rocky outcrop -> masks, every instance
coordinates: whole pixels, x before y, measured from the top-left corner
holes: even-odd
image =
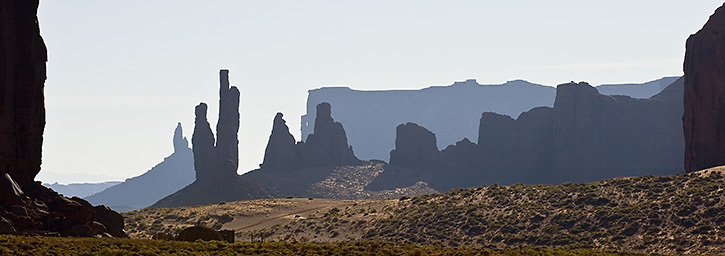
[[[685,171],[690,172],[725,164],[725,74],[722,69],[725,65],[725,20],[725,6],[717,9],[700,31],[690,36],[687,41],[685,59],[683,67],[685,76],[684,111],[683,121],[685,142]]]
[[[504,115],[487,112],[481,115],[477,145],[465,139],[440,151],[419,153],[423,143],[428,144],[433,135],[424,128],[409,124],[398,126],[395,150],[391,151],[391,166],[366,188],[376,190],[410,185],[419,180],[427,183],[436,190],[443,191],[457,187],[466,187],[492,183],[509,184],[518,182],[529,183],[554,183],[590,181],[619,176],[654,175],[674,174],[682,170],[681,153],[684,147],[680,123],[682,112],[683,79],[679,79],[651,99],[636,99],[625,96],[601,95],[596,89],[585,83],[569,83],[558,86],[556,101],[553,108],[543,107],[535,108],[523,113],[516,119]],[[410,156],[410,160],[398,161],[399,155]]]
[[[305,142],[295,142],[295,138],[291,135],[281,112],[277,113],[274,119],[272,130],[266,150],[264,160],[259,169],[247,173],[242,176],[258,181],[260,185],[276,196],[305,196],[312,195],[312,186],[330,177],[335,170],[343,166],[356,166],[366,164],[354,155],[352,148],[347,143],[345,131],[341,123],[335,121],[331,115],[331,105],[327,103],[320,103],[317,107],[317,117],[315,121],[315,132],[309,135]]]
[[[0,82],[0,233],[61,235],[68,236],[108,236],[125,237],[123,230],[123,220],[111,216],[121,217],[116,212],[110,211],[103,207],[94,207],[84,200],[76,197],[71,199],[64,197],[34,181],[40,170],[45,114],[43,89],[46,76],[45,63],[47,59],[47,52],[40,34],[36,16],[39,0],[8,0],[0,2]]]
[[[266,198],[271,196],[254,181],[237,175],[238,161],[238,156],[239,102],[240,94],[237,88],[229,85],[228,76],[228,70],[220,70],[220,105],[216,142],[207,119],[207,104],[201,102],[195,109],[195,126],[192,138],[196,179],[193,183],[158,201],[150,207],[173,207],[197,205],[216,203],[223,201],[235,201],[247,199]]]
[[[351,146],[348,145],[345,131],[341,123],[334,121],[331,115],[331,104],[324,102],[317,105],[314,133],[309,135],[301,148],[303,168],[322,166],[335,166],[357,164],[360,160],[354,154]]]
[[[317,115],[315,133],[309,135],[305,142],[296,143],[294,138],[291,134],[282,113],[277,113],[274,119],[272,130],[265,153],[265,157],[260,169],[270,172],[286,172],[309,168],[331,166],[355,165],[361,162],[354,154],[351,146],[348,145],[344,128],[341,123],[334,121],[331,116],[331,106],[327,103],[320,103],[317,108]]]
[[[261,167],[267,170],[278,171],[290,171],[298,169],[301,167],[301,154],[296,145],[296,141],[294,137],[290,132],[285,120],[284,121],[282,113],[277,113],[273,122],[272,132],[269,138],[265,153],[264,159]]]
[[[180,122],[174,130],[173,141],[174,152],[160,163],[155,166],[143,174],[139,176],[127,179],[123,182],[87,197],[85,199],[94,204],[102,204],[107,205],[113,209],[122,212],[140,209],[146,207],[194,182],[195,178],[194,165],[194,157],[192,151],[189,147],[187,138],[183,136],[183,130]]]
[[[425,128],[414,123],[406,123],[396,127],[395,149],[390,152],[390,164],[393,165],[405,167],[423,167],[435,163],[435,157],[438,151],[435,134]]]

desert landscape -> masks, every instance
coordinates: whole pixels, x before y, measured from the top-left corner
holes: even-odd
[[[725,255],[725,62],[725,5],[718,7],[703,26],[686,40],[682,76],[663,77],[643,83],[599,84],[572,81],[552,87],[518,79],[499,84],[479,84],[476,79],[413,90],[359,90],[338,86],[307,89],[306,113],[300,118],[300,134],[286,120],[298,120],[279,111],[247,116],[253,104],[244,101],[244,93],[256,93],[228,68],[218,68],[218,82],[204,89],[215,93],[211,99],[185,106],[165,105],[165,109],[180,109],[194,120],[191,137],[186,136],[179,120],[172,137],[173,152],[145,172],[124,180],[63,184],[40,181],[43,159],[55,159],[59,151],[45,150],[44,143],[59,136],[48,132],[57,119],[47,118],[58,105],[46,104],[47,63],[53,54],[42,37],[39,19],[40,0],[8,0],[0,2],[0,221],[0,255]],[[245,169],[253,157],[245,150],[251,121],[261,117],[272,124],[270,133],[250,135],[268,140],[256,168]],[[142,143],[113,141],[147,154],[159,154]],[[90,136],[72,144],[92,148],[95,142]],[[150,105],[128,105],[125,109],[155,109]],[[127,126],[153,130],[151,126],[133,122]],[[122,157],[124,162],[135,162],[147,157]],[[108,162],[97,172],[117,168]],[[66,161],[71,162],[79,154],[69,153]],[[168,82],[177,89],[174,93],[188,89]],[[88,134],[99,128],[87,125]],[[93,109],[83,105],[75,110]]]

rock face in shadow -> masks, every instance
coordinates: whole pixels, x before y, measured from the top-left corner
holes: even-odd
[[[40,170],[45,114],[43,89],[46,76],[47,51],[43,40],[40,35],[36,14],[38,1],[15,1],[11,0],[1,2],[0,32],[3,40],[0,46],[0,106],[0,134],[0,173],[7,173],[22,187],[27,187],[34,184],[34,178]]]
[[[396,135],[395,144],[396,148],[390,152],[390,164],[393,165],[405,167],[424,167],[433,163],[435,156],[438,152],[435,134],[425,128],[414,123],[407,123],[396,126]]]
[[[420,180],[426,182],[434,189],[442,191],[458,187],[478,186],[483,184],[542,183],[581,182],[620,176],[653,175],[673,174],[682,171],[681,153],[684,148],[680,119],[682,112],[683,79],[679,79],[651,99],[636,99],[625,96],[601,95],[596,89],[585,83],[569,83],[558,86],[554,108],[544,107],[535,108],[523,113],[516,119],[500,114],[486,112],[481,115],[477,145],[465,139],[440,151],[420,153],[423,144],[430,144],[432,133],[417,125],[409,124],[398,126],[397,133],[396,149],[391,152],[391,166],[366,188],[373,190],[388,189],[394,186],[406,186]],[[399,156],[410,158],[400,162]]]
[[[84,200],[76,197],[71,199],[64,197],[33,180],[40,170],[42,145],[45,122],[44,93],[43,94],[46,71],[47,51],[40,33],[36,16],[39,0],[0,0],[0,91],[0,233],[29,234],[58,234],[66,236],[108,236],[125,237],[123,230],[123,217],[103,206],[94,207]]]
[[[282,113],[277,113],[273,121],[272,132],[268,141],[262,166],[265,169],[281,171],[289,171],[297,169],[301,166],[301,155],[296,145],[296,141],[294,137],[290,132],[285,120],[284,121]]]
[[[228,70],[220,70],[220,105],[216,142],[207,119],[207,104],[201,103],[195,107],[195,126],[192,139],[196,179],[193,183],[155,203],[150,207],[173,207],[197,205],[217,203],[223,201],[235,201],[249,199],[266,198],[271,196],[258,185],[256,181],[237,175],[238,161],[238,139],[237,135],[239,127],[239,100],[240,94],[237,88],[229,85],[228,76]]]
[[[307,102],[307,112],[301,119],[301,134],[303,139],[315,131],[316,107],[319,103],[327,102],[336,108],[332,116],[338,122],[345,124],[348,143],[353,146],[357,157],[364,160],[375,159],[388,161],[389,153],[395,146],[395,130],[398,125],[412,122],[424,127],[435,133],[437,138],[437,147],[441,149],[466,137],[474,142],[478,140],[477,135],[478,120],[482,112],[493,112],[517,118],[521,113],[540,106],[553,107],[556,89],[552,86],[540,85],[521,80],[510,81],[503,84],[479,84],[474,78],[444,86],[433,86],[418,90],[401,90],[367,91],[356,90],[345,87],[331,87],[309,90]],[[649,98],[677,79],[676,77],[667,77],[640,84],[601,85],[600,93],[610,95],[625,95],[637,98]]]
[[[121,183],[84,198],[94,204],[102,204],[107,205],[113,209],[122,212],[140,209],[151,205],[161,199],[179,190],[192,183],[195,179],[194,164],[194,160],[192,151],[189,147],[187,138],[183,136],[183,130],[180,122],[178,123],[173,136],[173,142],[174,152],[160,163],[141,175],[136,177],[130,178]]]
[[[684,65],[685,82],[684,105],[684,114],[683,119],[685,143],[685,168],[687,173],[725,164],[725,74],[723,70],[725,64],[725,7],[719,7],[699,32],[690,36],[687,41]]]
[[[331,115],[331,107],[329,103],[324,102],[317,105],[314,133],[309,135],[306,140],[301,149],[303,164],[305,168],[321,166],[335,166],[356,164],[360,161],[354,154],[351,146],[348,145],[345,131],[341,123],[334,121]]]
[[[347,143],[345,131],[341,123],[334,121],[331,115],[333,109],[329,103],[320,103],[317,107],[317,114],[315,132],[307,137],[307,142],[295,142],[295,138],[291,134],[282,113],[277,113],[274,119],[271,133],[265,153],[264,160],[259,169],[247,173],[242,176],[258,181],[261,186],[276,196],[308,196],[313,194],[310,190],[312,185],[326,179],[338,168],[344,166],[356,166],[365,164],[354,155],[352,148]]]

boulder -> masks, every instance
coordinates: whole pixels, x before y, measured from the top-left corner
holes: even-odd
[[[176,238],[176,240],[181,241],[188,241],[192,242],[198,240],[209,241],[214,240],[221,241],[225,241],[221,234],[214,229],[202,226],[195,226],[184,229]]]

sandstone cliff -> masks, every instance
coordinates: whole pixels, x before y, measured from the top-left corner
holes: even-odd
[[[74,236],[126,236],[123,231],[124,221],[120,215],[104,206],[92,206],[84,200],[76,197],[71,199],[64,197],[33,180],[40,170],[42,145],[45,122],[44,96],[43,92],[46,73],[47,50],[40,34],[36,13],[39,4],[39,0],[2,0],[0,6],[0,106],[0,233],[33,234],[46,234]]]
[[[685,142],[685,161],[684,165],[687,173],[725,164],[725,74],[722,69],[725,65],[725,15],[725,7],[719,7],[699,32],[690,36],[687,41],[685,59],[683,67],[685,76],[684,111],[683,121]]]
[[[552,107],[555,99],[555,88],[519,80],[510,81],[503,84],[479,84],[474,78],[444,86],[433,86],[418,90],[395,90],[365,91],[352,89],[345,87],[327,87],[309,90],[307,101],[307,112],[301,119],[301,134],[303,139],[314,132],[317,104],[327,102],[336,108],[332,116],[336,121],[345,124],[348,142],[355,150],[356,156],[363,160],[374,159],[388,161],[389,153],[395,146],[395,130],[398,125],[410,122],[425,127],[436,134],[438,148],[442,149],[464,138],[468,138],[474,142],[478,140],[478,120],[482,112],[493,112],[517,118],[521,113],[540,106]],[[678,78],[674,77],[666,77],[641,84],[622,84],[597,86],[601,94],[612,95],[624,95],[636,98],[648,98],[658,93]]]
[[[593,87],[585,83],[569,83],[558,86],[554,108],[544,107],[535,108],[523,113],[516,119],[500,114],[486,112],[481,115],[477,145],[465,139],[440,151],[421,153],[434,135],[422,127],[412,124],[401,125],[397,130],[396,148],[391,153],[391,166],[367,187],[373,190],[409,185],[419,180],[425,181],[437,190],[444,191],[453,188],[495,183],[510,184],[518,182],[531,183],[553,183],[590,181],[613,177],[653,174],[673,174],[681,171],[684,142],[681,133],[680,119],[682,112],[683,79],[679,79],[651,99],[636,99],[625,96],[602,95]]]

